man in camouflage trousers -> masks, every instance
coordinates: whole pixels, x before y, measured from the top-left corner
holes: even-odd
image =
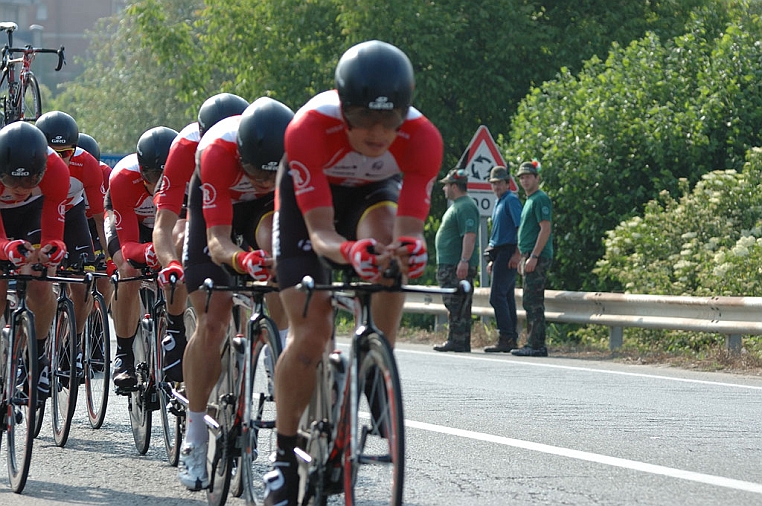
[[[521,254],[519,270],[523,277],[523,306],[526,313],[527,325],[527,344],[523,347],[510,351],[514,355],[520,356],[541,357],[547,356],[544,298],[545,283],[548,271],[552,263],[553,253],[551,228],[552,204],[546,193],[539,189],[539,162],[523,162],[517,173],[520,184],[526,193],[527,199],[523,206],[518,236],[518,247]]]
[[[444,184],[443,190],[446,198],[452,202],[443,217],[435,239],[437,262],[437,280],[440,286],[447,288],[457,287],[460,281],[466,279],[473,287],[473,281],[476,275],[479,259],[476,247],[476,235],[479,224],[479,212],[472,198],[467,195],[467,175],[463,169],[453,169],[439,182]],[[444,343],[434,347],[434,351],[447,352],[470,352],[472,292],[465,294],[443,295],[443,301],[448,310],[449,316],[448,340]]]

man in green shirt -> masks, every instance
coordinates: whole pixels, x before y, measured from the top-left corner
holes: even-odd
[[[436,234],[437,280],[440,286],[447,288],[457,287],[460,280],[467,280],[473,287],[473,281],[476,275],[479,258],[476,246],[476,236],[479,225],[479,212],[474,200],[467,195],[467,186],[468,176],[463,169],[453,169],[439,182],[444,184],[445,197],[453,202],[443,216],[440,227]],[[449,312],[448,340],[444,344],[433,347],[435,351],[470,352],[472,293],[464,294],[443,295],[443,301]]]
[[[523,306],[526,313],[527,325],[527,343],[524,347],[510,351],[514,356],[547,356],[547,349],[545,345],[546,331],[544,300],[544,290],[548,271],[552,263],[553,253],[551,232],[552,204],[547,194],[539,189],[540,179],[538,171],[539,162],[523,162],[516,174],[527,198],[522,210],[518,238],[518,247],[521,254],[519,269],[523,276]]]

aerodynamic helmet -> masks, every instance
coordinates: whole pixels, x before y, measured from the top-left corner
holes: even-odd
[[[243,169],[250,175],[255,170],[276,171],[279,163],[284,153],[284,136],[286,128],[295,114],[288,106],[271,98],[263,97],[258,99],[248,106],[242,115],[238,129],[237,136],[238,151]]]

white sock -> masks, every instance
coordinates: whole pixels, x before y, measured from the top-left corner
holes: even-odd
[[[288,328],[286,328],[282,330],[279,330],[280,339],[281,341],[282,349],[284,349],[286,345],[286,341],[288,332]]]
[[[188,410],[187,413],[185,442],[197,445],[208,442],[208,430],[204,420],[205,412],[196,412]]]

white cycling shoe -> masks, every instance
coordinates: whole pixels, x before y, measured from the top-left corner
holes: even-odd
[[[196,444],[184,442],[181,449],[178,466],[178,476],[181,483],[190,490],[196,491],[208,488],[210,482],[207,469],[207,443],[196,445]]]

